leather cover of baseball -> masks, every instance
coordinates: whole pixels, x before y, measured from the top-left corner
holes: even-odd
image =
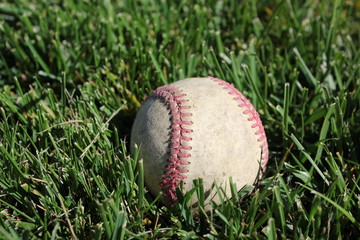
[[[209,77],[205,78],[191,78],[182,80],[157,88],[145,101],[137,114],[131,133],[131,151],[133,151],[135,144],[140,147],[138,159],[143,159],[145,179],[145,183],[151,193],[156,196],[163,191],[162,201],[169,206],[177,202],[176,191],[182,180],[184,192],[192,189],[194,179],[202,178],[206,197],[205,204],[209,204],[210,200],[219,202],[213,183],[223,188],[227,196],[231,197],[229,182],[229,176],[239,189],[247,185],[253,185],[265,170],[268,159],[268,146],[264,128],[258,114],[250,102],[236,89],[230,84],[217,78]],[[196,204],[196,197],[193,197],[191,204]]]

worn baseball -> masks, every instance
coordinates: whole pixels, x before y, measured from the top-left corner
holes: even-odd
[[[145,183],[151,193],[156,196],[162,191],[162,201],[169,206],[177,202],[176,190],[182,181],[185,192],[193,188],[193,180],[202,178],[205,195],[205,205],[209,204],[211,200],[219,202],[214,184],[222,188],[227,197],[231,197],[229,186],[230,176],[239,189],[247,185],[253,185],[264,172],[268,159],[268,146],[264,128],[257,112],[249,100],[232,85],[222,80],[211,77],[205,78],[190,78],[182,80],[157,88],[145,101],[139,111],[134,122],[131,135],[131,149],[134,150],[134,146],[139,146],[139,159],[143,159]],[[193,197],[190,204],[196,204],[197,198]]]

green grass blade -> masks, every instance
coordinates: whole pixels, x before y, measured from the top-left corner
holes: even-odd
[[[305,153],[305,149],[293,134],[291,134],[290,138],[292,139],[295,144],[299,149],[305,156],[307,159],[312,165],[317,172],[325,182],[328,186],[329,185],[329,181],[328,180],[320,169],[317,165],[317,164],[310,155],[306,152]]]
[[[331,204],[335,207],[347,217],[351,222],[356,223],[357,226],[360,226],[360,225],[356,220],[351,214],[351,213],[347,211],[342,207],[331,199],[323,194],[305,185],[301,184],[299,184],[303,187],[309,190],[313,194],[317,195],[325,200]]]
[[[153,64],[154,65],[157,72],[158,73],[161,80],[164,85],[168,84],[168,82],[158,62],[156,57],[154,55],[152,51],[149,51],[149,54]]]

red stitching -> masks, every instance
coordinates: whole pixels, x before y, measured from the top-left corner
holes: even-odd
[[[192,132],[192,130],[188,127],[192,125],[192,122],[184,119],[187,117],[191,117],[193,114],[182,111],[191,107],[185,104],[190,100],[185,98],[186,94],[182,93],[178,88],[170,85],[166,85],[156,89],[150,97],[161,99],[167,106],[170,112],[171,129],[169,134],[171,134],[169,148],[169,156],[168,163],[165,168],[164,174],[162,176],[160,185],[162,189],[165,203],[169,204],[171,206],[175,204],[177,200],[177,197],[174,190],[179,186],[181,180],[186,179],[186,176],[182,175],[188,172],[185,166],[190,163],[186,160],[192,156],[189,152],[192,148],[184,143],[193,140],[189,137],[184,135]]]
[[[260,178],[262,175],[264,171],[265,173],[266,167],[266,163],[267,165],[269,155],[268,146],[267,140],[264,128],[258,114],[253,106],[249,100],[232,85],[231,84],[220,79],[209,76],[209,78],[213,80],[223,87],[223,89],[226,89],[230,95],[236,95],[233,99],[240,102],[238,107],[244,108],[246,109],[242,112],[245,114],[251,114],[247,121],[254,121],[254,124],[251,125],[252,128],[258,128],[258,130],[254,133],[260,137],[256,140],[262,144],[260,145],[262,154],[261,155],[261,161],[260,163],[262,168],[262,172],[260,174]]]

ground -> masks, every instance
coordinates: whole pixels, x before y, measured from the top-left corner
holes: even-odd
[[[275,239],[360,239],[359,141],[360,137],[360,1],[333,0],[303,1],[297,0],[245,1],[181,1],[149,0],[143,1],[5,0],[0,3],[0,236],[0,239]],[[268,137],[270,157],[267,171],[256,187],[250,186],[238,192],[234,188],[232,199],[213,206],[213,211],[195,216],[186,204],[190,196],[179,193],[180,202],[172,209],[164,207],[158,198],[150,195],[144,185],[142,162],[129,153],[129,140],[132,123],[142,102],[156,87],[188,77],[215,76],[232,84],[253,102],[260,115]],[[195,185],[193,194],[202,195],[200,180]]]

